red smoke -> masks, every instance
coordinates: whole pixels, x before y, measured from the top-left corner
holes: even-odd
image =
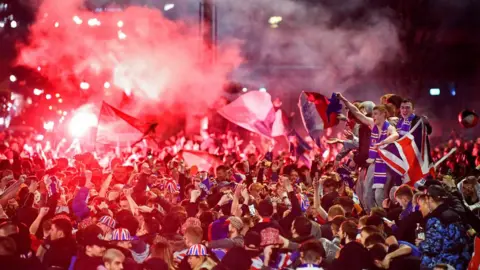
[[[220,96],[229,73],[241,63],[238,46],[216,47],[218,63],[212,64],[201,60],[201,56],[210,52],[203,42],[197,26],[171,21],[163,17],[160,11],[146,8],[131,7],[123,11],[110,13],[93,13],[81,8],[83,0],[45,0],[39,9],[36,22],[31,28],[30,44],[19,44],[20,54],[17,64],[31,67],[35,69],[40,66],[42,74],[55,83],[57,87],[69,92],[72,99],[80,91],[88,91],[94,102],[98,103],[101,99],[107,99],[117,105],[123,92],[132,93],[135,98],[134,106],[128,110],[135,115],[152,114],[152,110],[146,113],[146,108],[155,108],[170,109],[174,108],[177,112],[182,111],[197,112],[204,110]],[[105,90],[106,82],[112,86]]]

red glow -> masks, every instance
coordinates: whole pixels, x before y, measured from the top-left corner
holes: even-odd
[[[91,112],[85,111],[80,111],[76,113],[75,114],[70,121],[69,128],[70,133],[72,136],[77,138],[85,135],[91,127],[95,127],[97,125],[98,121],[97,116]]]
[[[89,95],[95,96],[97,102],[103,99],[118,105],[124,92],[135,97],[135,101],[127,111],[138,117],[154,113],[159,114],[157,105],[162,104],[162,109],[173,110],[178,113],[191,112],[199,113],[203,112],[219,98],[227,81],[227,77],[232,70],[240,65],[241,59],[237,45],[227,45],[216,48],[217,62],[212,63],[199,59],[199,55],[210,53],[210,49],[204,44],[197,25],[191,25],[166,19],[159,10],[140,7],[130,7],[123,11],[107,13],[93,13],[81,8],[84,0],[44,0],[39,9],[37,21],[31,28],[30,44],[19,44],[20,52],[17,64],[33,67],[47,66],[41,70],[42,75],[55,82],[57,87],[70,92],[73,97],[80,91],[89,89]],[[111,95],[106,95],[106,88],[110,88]],[[61,94],[65,101],[70,95]],[[42,15],[48,13],[47,17]]]

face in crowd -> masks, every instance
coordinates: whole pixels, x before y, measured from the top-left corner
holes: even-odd
[[[408,117],[412,114],[414,110],[413,109],[413,104],[410,102],[403,102],[405,103],[401,103],[400,109],[400,113],[403,118],[407,118]]]

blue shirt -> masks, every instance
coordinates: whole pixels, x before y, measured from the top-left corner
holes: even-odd
[[[404,241],[398,241],[398,244],[401,245],[409,246],[412,250],[411,255],[415,257],[421,258],[422,256],[422,254],[418,248],[419,247],[417,247],[411,243]]]

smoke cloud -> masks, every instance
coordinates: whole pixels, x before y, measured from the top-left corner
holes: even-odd
[[[130,7],[123,11],[98,13],[91,12],[83,8],[83,0],[44,0],[38,10],[37,19],[31,29],[29,44],[20,44],[17,64],[41,70],[40,72],[65,92],[69,92],[73,97],[81,91],[89,91],[95,102],[106,100],[117,106],[124,94],[133,95],[135,102],[127,111],[139,117],[154,114],[159,115],[162,111],[167,110],[177,113],[200,113],[210,106],[221,95],[229,73],[241,63],[238,46],[224,43],[216,48],[220,61],[212,63],[201,60],[211,52],[203,42],[197,26],[166,19],[159,10],[142,7]]]
[[[400,48],[398,33],[388,10],[372,6],[365,0],[329,1],[317,1],[313,4],[306,1],[280,0],[245,0],[241,1],[229,0],[218,0],[217,4],[218,14],[218,33],[220,41],[235,37],[243,40],[242,52],[247,62],[234,72],[233,79],[256,87],[267,86],[281,92],[304,88],[326,91],[343,91],[362,78],[370,76],[379,64],[397,59]]]

